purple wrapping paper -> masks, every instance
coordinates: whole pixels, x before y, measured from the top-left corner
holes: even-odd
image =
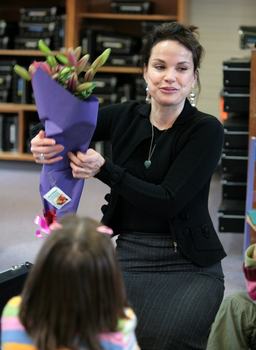
[[[72,175],[72,170],[70,166],[70,160],[66,153],[69,151],[75,152],[79,151],[86,153],[96,126],[98,112],[99,102],[92,94],[87,100],[83,101],[77,98],[55,81],[45,72],[39,67],[33,76],[32,82],[35,100],[39,117],[41,121],[45,126],[46,137],[55,139],[57,144],[61,144],[66,148],[59,155],[63,156],[62,160],[50,165],[43,164],[40,180],[40,192],[45,212],[49,210],[56,209],[58,221],[64,215],[69,212],[76,212],[78,207],[84,184],[84,179],[75,179]],[[71,201],[59,209],[57,209],[42,197],[54,186],[58,187],[70,197]]]

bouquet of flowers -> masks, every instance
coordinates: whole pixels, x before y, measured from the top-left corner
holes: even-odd
[[[84,55],[81,59],[81,47],[74,48],[69,49],[66,56],[61,54],[54,56],[51,51],[45,44],[43,40],[39,40],[38,45],[39,49],[46,55],[46,62],[35,62],[29,66],[28,72],[25,68],[18,65],[14,65],[14,71],[23,78],[31,81],[32,85],[39,118],[45,127],[45,137],[54,138],[58,144],[62,144],[65,148],[60,155],[64,158],[60,161],[49,165],[43,164],[40,180],[40,192],[43,204],[44,219],[37,221],[42,227],[46,227],[55,222],[68,212],[76,212],[80,199],[84,184],[84,180],[73,178],[69,159],[66,152],[71,151],[75,153],[79,151],[86,153],[96,126],[98,113],[99,101],[91,94],[97,83],[92,81],[99,68],[106,62],[111,50],[107,48],[86,70],[86,65],[89,59],[89,54]],[[84,75],[82,82],[79,78],[80,74]],[[40,231],[36,232],[40,238]],[[42,231],[49,233],[47,229]]]

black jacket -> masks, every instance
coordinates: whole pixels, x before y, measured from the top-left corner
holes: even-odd
[[[111,187],[111,194],[106,197],[108,204],[102,207],[104,224],[109,225],[118,233],[118,219],[115,215],[119,195],[138,207],[143,209],[162,220],[168,220],[171,234],[184,254],[195,263],[202,266],[210,265],[220,260],[226,256],[213,225],[208,209],[208,199],[211,177],[216,168],[221,153],[223,142],[223,127],[217,118],[200,112],[186,101],[184,109],[171,128],[160,137],[161,147],[156,147],[152,159],[154,166],[158,173],[158,180],[155,179],[155,172],[152,165],[147,171],[152,171],[152,181],[147,182],[130,175],[122,166],[144,139],[151,139],[151,130],[149,121],[150,105],[140,105],[136,100],[117,105],[111,105],[99,110],[98,121],[93,140],[111,140],[113,157],[113,162],[107,159],[100,172],[96,177],[106,184]]]
[[[200,112],[187,101],[182,112],[171,128],[166,131],[156,143],[160,145],[156,147],[152,159],[152,165],[148,170],[148,181],[131,175],[123,166],[135,150],[146,140],[151,140],[151,127],[149,121],[150,105],[141,105],[134,100],[120,104],[112,105],[99,109],[97,126],[92,141],[105,140],[111,140],[113,160],[106,159],[105,163],[96,177],[111,188],[111,193],[105,197],[108,203],[102,207],[103,215],[102,222],[112,227],[115,233],[119,233],[118,217],[116,215],[119,195],[123,197],[138,208],[144,210],[151,215],[167,222],[172,236],[185,256],[195,263],[201,266],[207,266],[215,263],[227,256],[219,240],[208,211],[208,200],[211,177],[216,168],[221,153],[223,142],[223,127],[218,119],[210,115]]]

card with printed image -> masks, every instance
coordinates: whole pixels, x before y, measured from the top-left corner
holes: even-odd
[[[56,208],[59,209],[63,207],[63,206],[71,201],[71,198],[62,191],[62,190],[55,186],[48,192],[44,195],[44,198]]]

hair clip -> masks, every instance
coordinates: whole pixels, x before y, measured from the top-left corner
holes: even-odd
[[[102,233],[106,233],[110,235],[114,234],[113,233],[113,230],[107,226],[103,226],[105,225],[101,226],[98,226],[96,229],[97,231]]]

